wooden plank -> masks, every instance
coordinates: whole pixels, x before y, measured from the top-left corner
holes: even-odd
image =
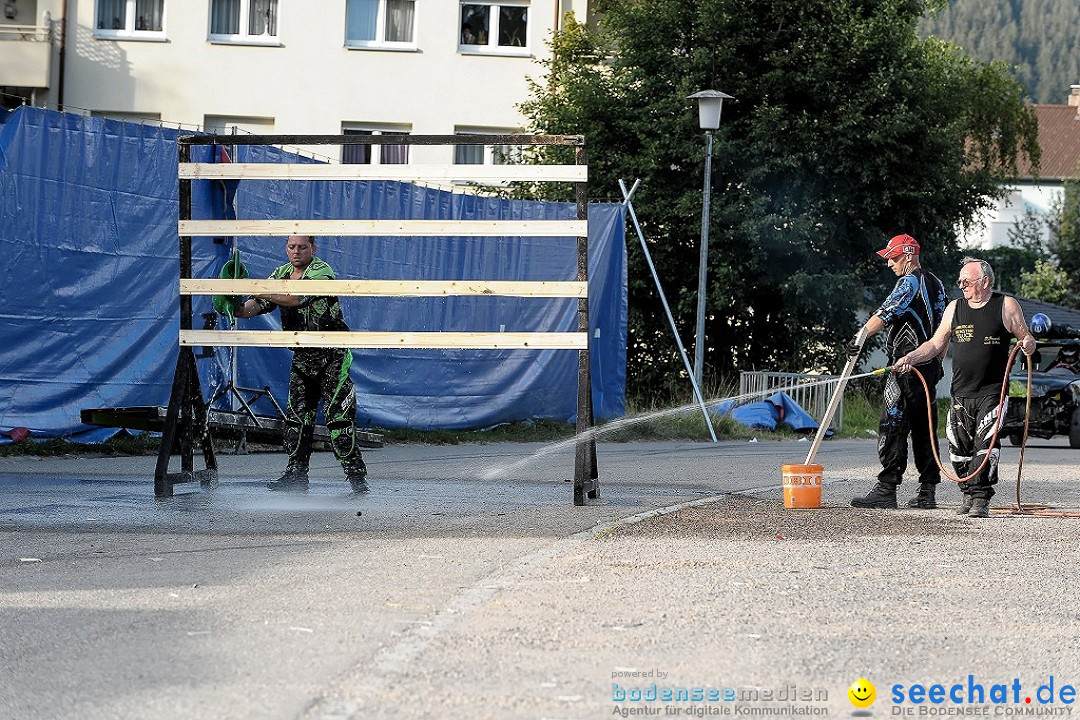
[[[473,182],[541,181],[546,182],[585,182],[588,178],[588,165],[433,165],[276,163],[180,163],[178,169],[178,178],[183,179],[219,180],[223,179],[342,180],[444,181]]]
[[[497,236],[516,237],[579,237],[587,235],[587,220],[538,220],[526,221],[504,220],[243,220],[179,220],[177,233],[181,236],[213,236],[217,237],[313,235],[318,236],[444,236],[461,237],[466,236],[489,237]]]
[[[182,135],[177,139],[180,146],[201,145],[224,145],[228,146],[249,145],[386,145],[390,144],[425,145],[557,145],[582,147],[586,141],[583,135],[480,134],[428,135],[421,134],[393,135],[362,135],[354,134],[332,135],[226,135]]]
[[[587,298],[587,283],[578,281],[493,281],[357,280],[353,279],[327,280],[213,279],[181,278],[180,283],[180,295],[208,295],[291,294],[309,296],[327,295],[342,296],[396,296],[425,297],[440,296],[505,296],[559,298]]]
[[[588,334],[579,332],[350,332],[181,330],[179,336],[180,346],[234,346],[257,347],[323,347],[441,349],[587,349]]]

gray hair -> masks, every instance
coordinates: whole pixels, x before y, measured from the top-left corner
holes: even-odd
[[[969,263],[977,263],[980,267],[981,274],[989,279],[989,284],[991,288],[995,288],[995,274],[992,268],[988,262],[971,256],[965,256],[961,261],[960,265],[961,269]]]

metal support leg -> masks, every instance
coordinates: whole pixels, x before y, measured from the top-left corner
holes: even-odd
[[[155,470],[155,496],[161,498],[172,497],[174,484],[198,480],[204,488],[216,486],[218,480],[216,458],[206,420],[207,408],[202,398],[201,385],[195,365],[194,353],[190,347],[182,347],[179,352]],[[193,454],[196,441],[201,444],[206,469],[195,472]],[[181,457],[181,473],[168,473],[170,458],[174,450],[178,450]]]

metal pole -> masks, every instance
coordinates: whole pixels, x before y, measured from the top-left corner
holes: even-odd
[[[702,386],[704,359],[705,329],[706,285],[708,258],[708,239],[710,208],[711,182],[711,162],[713,142],[713,134],[711,130],[706,130],[706,151],[705,162],[700,254],[699,261],[698,296],[696,324],[694,377],[698,386]]]
[[[578,439],[575,454],[575,472],[573,494],[573,504],[579,506],[585,504],[586,496],[591,499],[598,498],[598,476],[595,440],[590,431],[594,425],[592,394],[590,351],[587,343],[585,348],[578,351],[578,378],[576,434]],[[588,285],[588,233],[577,238],[577,280]],[[575,182],[577,219],[588,221],[588,185],[586,181]],[[578,329],[588,337],[589,329],[589,301],[587,296],[578,299]],[[575,148],[575,164],[581,166],[587,166],[587,153],[583,142]]]
[[[637,234],[645,257],[653,277],[662,304],[670,325],[681,357],[691,382],[694,394],[702,411],[712,442],[718,442],[700,387],[693,373],[669,306],[641,229],[634,209],[631,202],[631,198],[640,183],[640,179],[636,180],[632,188],[628,192],[624,182],[621,178],[619,184],[634,227]]]
[[[848,358],[832,397],[820,422],[818,430],[809,450],[806,460],[804,464],[808,465],[812,464],[819,446],[827,433],[829,424],[842,398],[848,380],[858,361],[857,355]],[[861,347],[865,342],[869,333],[865,326],[860,329],[854,341]]]
[[[229,382],[234,391],[229,393],[230,407],[233,411],[239,411],[241,407],[238,395],[238,357],[239,347],[231,347],[230,352]],[[235,205],[230,217],[228,202],[228,191],[227,184],[223,184],[223,211],[224,219],[236,219]],[[231,246],[231,257],[238,257],[238,236],[233,236]],[[229,147],[231,153],[230,162],[240,162],[236,144]],[[235,136],[237,132],[237,128],[234,124],[231,129],[231,134]],[[235,318],[231,329],[236,329]],[[245,438],[246,434],[240,437]]]

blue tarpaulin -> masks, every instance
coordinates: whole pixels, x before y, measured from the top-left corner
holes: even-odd
[[[179,346],[177,130],[23,107],[0,118],[0,240],[5,259],[0,298],[0,430],[26,426],[35,435],[99,439],[111,434],[79,424],[80,409],[167,404]],[[541,418],[573,421],[576,411],[577,352],[564,350],[394,350],[356,350],[352,376],[357,385],[361,427],[470,428]],[[574,280],[578,271],[575,238],[433,238],[319,237],[316,254],[331,264],[339,278],[457,280]],[[577,208],[571,203],[515,201],[455,193],[406,183],[366,181],[327,182],[245,181],[234,184],[236,217],[244,219],[573,219]],[[408,298],[342,298],[346,319],[354,331],[577,331],[576,300],[490,297]],[[597,203],[589,205],[590,345],[593,403],[598,419],[624,414],[626,325],[626,264],[623,234],[624,204]],[[291,351],[271,348],[239,348],[237,352],[237,386],[270,388],[284,402]],[[235,239],[251,277],[264,277],[284,261],[284,237],[242,237]],[[193,275],[214,278],[231,251],[231,239],[193,238]],[[196,181],[193,188],[194,218],[232,217],[220,183]],[[197,362],[207,397],[228,379],[231,348],[217,348]],[[273,147],[238,146],[237,162],[298,161],[297,157]],[[279,329],[277,313],[239,322],[241,329]],[[202,327],[202,314],[213,311],[209,297],[195,297],[194,326]],[[200,161],[219,157],[213,147],[194,147]]]
[[[795,432],[814,432],[819,428],[818,424],[803,408],[784,392],[777,392],[765,400],[746,404],[730,410],[731,417],[741,424],[755,429],[775,430],[782,424],[786,425]]]

